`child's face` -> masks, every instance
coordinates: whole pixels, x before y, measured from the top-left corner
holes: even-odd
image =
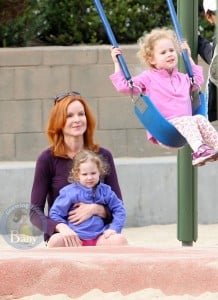
[[[172,40],[167,38],[163,38],[161,39],[155,43],[153,51],[153,55],[149,60],[150,64],[151,64],[157,69],[164,69],[170,72],[171,72],[173,68],[177,65],[178,59],[177,53],[174,44]]]
[[[81,163],[80,166],[79,178],[79,182],[83,185],[90,188],[95,186],[99,181],[100,173],[96,164],[97,163],[95,163],[91,161],[86,161],[88,162]]]

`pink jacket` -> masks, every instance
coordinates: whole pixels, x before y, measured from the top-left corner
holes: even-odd
[[[186,74],[180,72],[175,68],[171,75],[165,70],[160,70],[154,69],[146,70],[140,74],[132,78],[134,84],[142,89],[142,93],[148,95],[151,99],[158,109],[166,119],[170,119],[181,116],[192,115],[191,103],[190,98],[190,88],[191,88],[189,76]],[[130,89],[128,83],[123,75],[122,71],[110,75],[110,78],[117,91],[128,94],[130,93]],[[192,66],[195,82],[199,86],[201,86],[203,82],[203,74],[202,67],[197,65]],[[196,85],[192,89],[197,89]],[[139,92],[135,89],[135,93]]]
[[[180,73],[176,67],[170,75],[166,70],[162,69],[161,70],[153,69],[146,70],[140,74],[132,78],[134,84],[142,89],[142,94],[148,95],[161,113],[167,120],[182,116],[188,116],[192,115],[192,107],[190,97],[190,91],[191,87],[190,80],[188,74]],[[109,76],[117,91],[128,94],[130,94],[130,89],[128,83],[123,75],[122,70]],[[201,86],[204,80],[202,67],[197,65],[192,65],[195,83],[199,86],[194,85],[192,89],[194,90]],[[156,142],[154,138],[148,133],[148,139],[154,142]],[[139,93],[138,89],[134,89],[134,94]]]

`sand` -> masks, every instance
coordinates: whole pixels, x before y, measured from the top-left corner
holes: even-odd
[[[181,295],[176,295],[166,296],[161,290],[149,289],[141,290],[131,294],[123,295],[119,292],[103,293],[100,289],[95,289],[85,294],[78,298],[71,298],[63,294],[48,296],[38,294],[21,298],[23,300],[42,300],[46,299],[63,300],[75,299],[82,300],[132,300],[151,300],[155,299],[168,300],[172,299],[175,300],[183,299],[189,300],[193,299],[212,300],[218,299],[218,293],[212,293],[209,291],[197,296],[192,296],[187,294]],[[157,225],[133,228],[125,228],[124,232],[131,246],[155,248],[181,249],[182,245],[180,241],[177,240],[177,224],[172,224],[170,225]],[[205,249],[205,251],[211,248],[217,247],[218,252],[218,224],[213,224],[211,225],[198,225],[198,239],[196,243],[194,241],[192,248],[201,249]],[[1,236],[0,241],[0,250],[10,247]],[[2,298],[0,295],[0,300],[10,300],[15,298]],[[44,247],[43,243],[37,247]]]

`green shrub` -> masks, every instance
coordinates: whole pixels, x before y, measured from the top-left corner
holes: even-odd
[[[39,21],[35,22],[35,18],[37,6],[35,0],[0,0],[0,47],[26,46],[30,40],[34,39],[37,31],[37,27],[40,22]]]
[[[41,44],[52,45],[94,44],[98,44],[109,43],[102,24],[92,0],[0,0],[0,16],[1,20],[0,27],[0,46],[24,46]],[[145,0],[102,0],[102,4],[118,43],[135,43],[144,31],[149,31],[153,28],[171,25],[171,22],[166,2],[162,0]],[[212,30],[200,16],[201,32],[202,30],[204,35],[204,28],[206,27],[207,36],[211,38]],[[177,1],[174,1],[175,6]]]
[[[52,1],[48,0],[40,0],[40,10],[44,12],[46,22],[40,36],[40,39],[47,43],[66,45],[86,43],[91,44],[98,43],[108,43],[108,40],[92,0],[77,1],[73,0]],[[149,30],[153,27],[167,25],[169,22],[169,15],[163,15],[162,10],[166,11],[166,3],[162,1],[147,1],[145,6],[145,1],[125,0],[104,0],[102,5],[104,5],[104,9],[113,30],[119,42],[126,43],[134,43],[145,30]]]

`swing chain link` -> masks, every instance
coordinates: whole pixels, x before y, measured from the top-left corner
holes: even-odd
[[[195,100],[194,101],[195,97],[193,96],[193,92],[196,90],[193,90],[194,85],[195,86],[197,87],[196,92],[197,90],[199,95],[201,93],[201,89],[200,85],[195,82],[194,77],[190,77],[191,88],[190,89],[190,94],[191,102],[193,103]]]
[[[138,90],[140,95],[142,94],[142,90],[140,86],[135,85],[133,81],[132,80],[131,78],[129,81],[128,79],[128,83],[130,90],[130,96],[133,103],[135,104],[140,96],[134,97],[134,93],[133,90],[136,89]]]
[[[201,86],[195,82],[194,77],[191,77],[190,80],[191,84],[191,88],[193,91],[193,87],[196,86],[198,91],[201,92]]]

